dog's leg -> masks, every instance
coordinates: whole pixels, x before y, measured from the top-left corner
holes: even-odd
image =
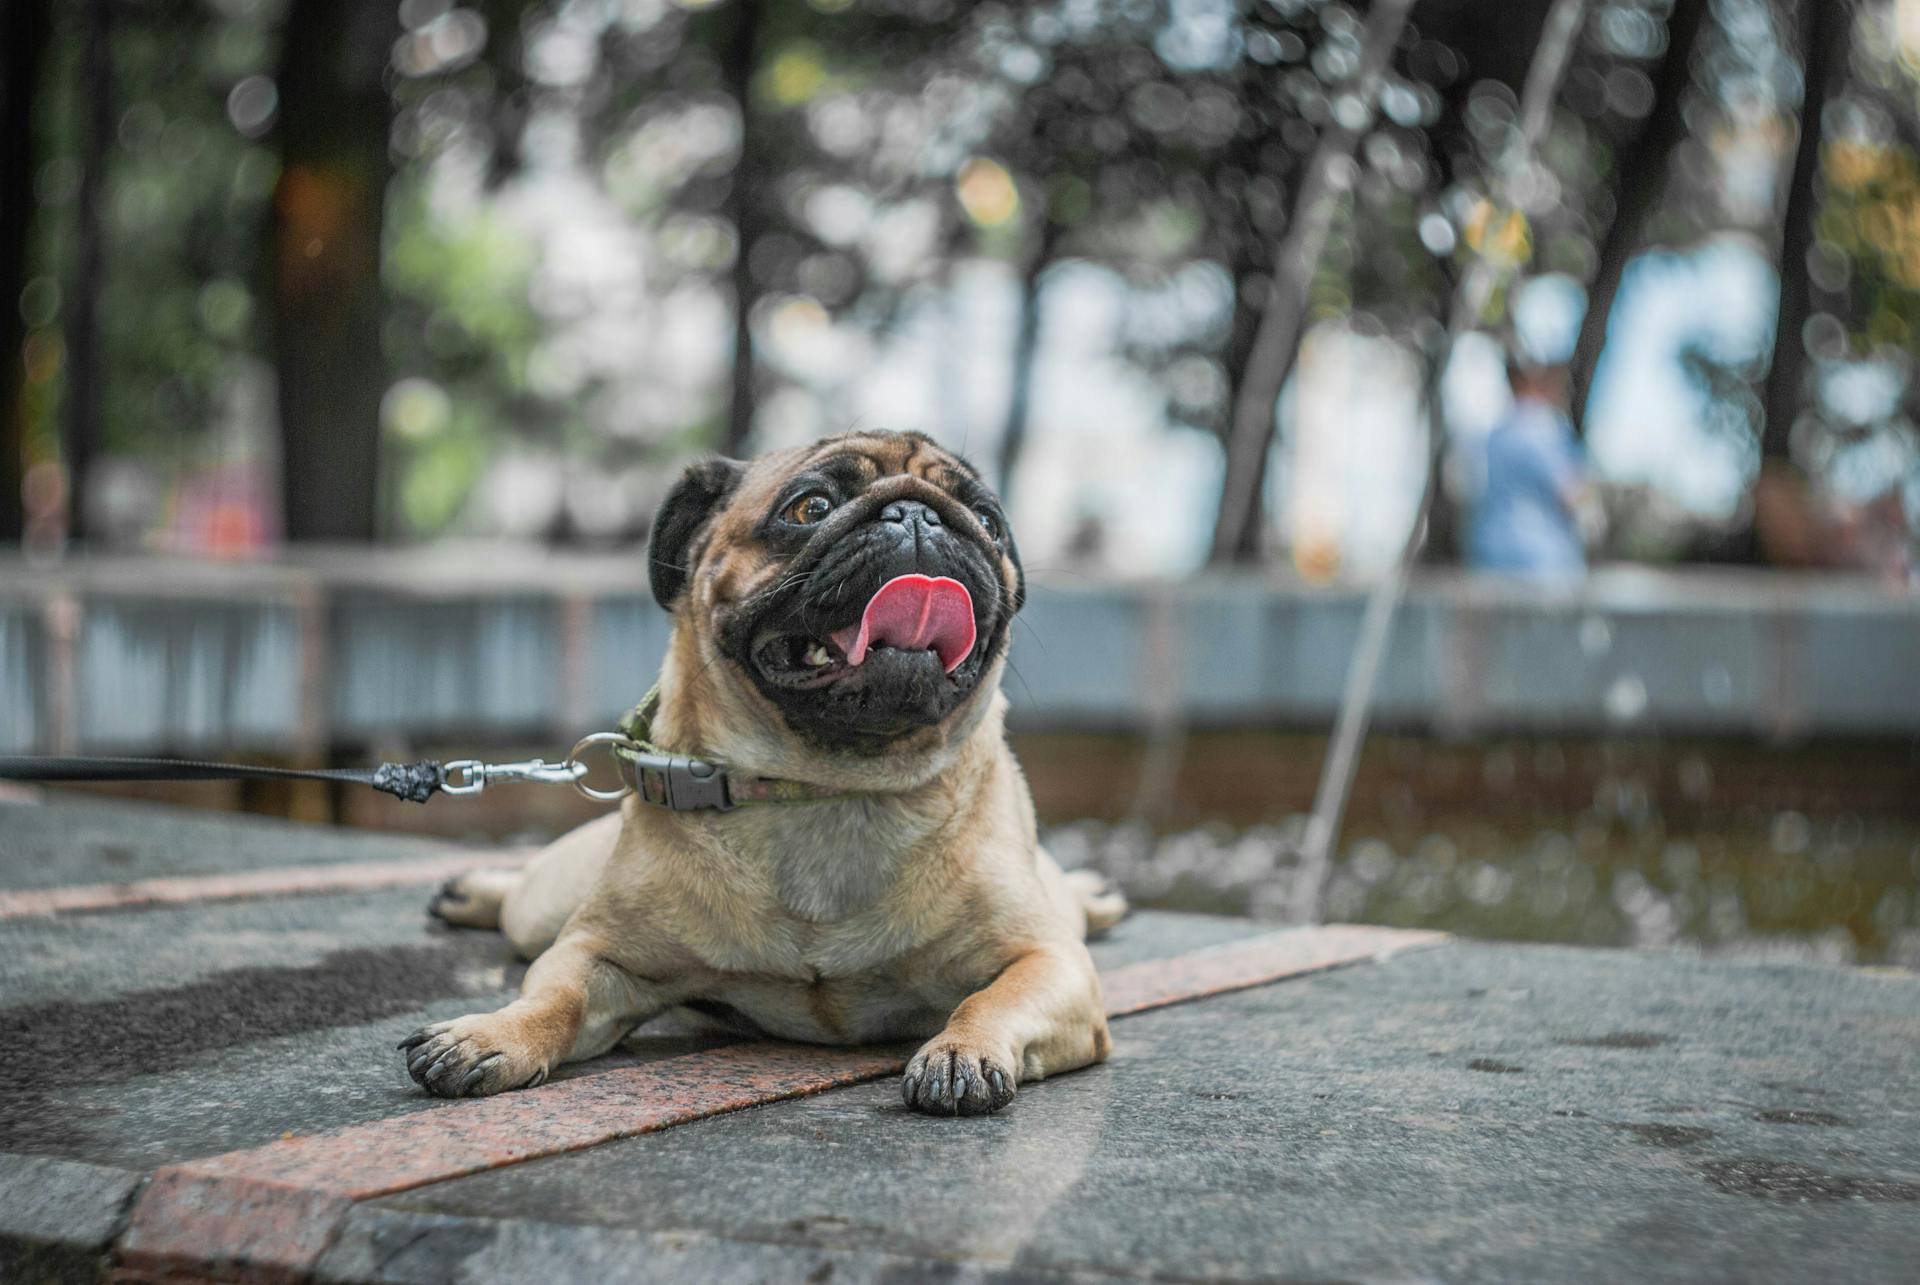
[[[1104,935],[1125,918],[1130,909],[1126,897],[1105,877],[1094,870],[1078,869],[1063,874],[1063,879],[1072,893],[1086,925],[1086,936],[1090,938]]]
[[[1018,1084],[1104,1060],[1112,1049],[1097,974],[1084,946],[1077,942],[1040,944],[1008,966],[990,985],[968,998],[954,1011],[942,1033],[926,1044],[909,1063],[901,1086],[907,1105],[934,1115],[972,1115],[995,1111],[1011,1100]]]
[[[502,905],[519,887],[524,877],[523,872],[516,869],[482,869],[465,872],[446,881],[428,907],[428,913],[456,926],[496,930],[500,926]]]
[[[633,975],[607,959],[594,938],[578,933],[561,938],[529,967],[520,998],[497,1012],[469,1016],[421,1028],[401,1044],[412,1078],[433,1094],[444,1097],[480,1096],[541,1083],[555,1066],[604,1053],[636,1025],[684,998],[679,991]]]
[[[1125,896],[1103,875],[1085,868],[1064,872],[1053,857],[1043,848],[1035,848],[1035,870],[1063,917],[1070,921],[1078,921],[1082,928],[1081,938],[1103,936],[1125,917],[1129,909]]]

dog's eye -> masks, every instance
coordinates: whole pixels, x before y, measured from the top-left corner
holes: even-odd
[[[833,509],[833,503],[825,494],[814,492],[802,497],[791,504],[783,513],[786,520],[798,525],[808,525],[817,523],[825,518]]]
[[[974,514],[981,524],[990,538],[997,541],[1001,536],[1001,526],[1000,521],[994,512],[984,507],[973,509]]]

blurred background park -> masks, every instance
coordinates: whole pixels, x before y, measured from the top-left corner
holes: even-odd
[[[647,687],[666,625],[645,595],[640,555],[657,502],[690,457],[747,454],[858,426],[918,429],[967,454],[1001,487],[1036,589],[1008,682],[1018,744],[1060,857],[1106,866],[1147,902],[1429,925],[1512,937],[1920,959],[1920,0],[505,0],[3,0],[0,93],[0,752],[242,752],[292,763],[566,745]],[[1413,558],[1345,828],[1304,904],[1291,872],[1371,583]],[[497,839],[536,839],[580,815],[576,802],[530,790],[411,811],[334,790],[176,788],[175,801]],[[1512,476],[1559,459],[1571,562],[1547,577],[1490,573],[1486,526]],[[1527,403],[1550,449],[1496,446]]]

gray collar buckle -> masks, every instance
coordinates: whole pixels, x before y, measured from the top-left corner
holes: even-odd
[[[630,765],[635,790],[645,802],[675,811],[731,811],[735,805],[730,796],[727,771],[711,761],[684,756],[643,753],[622,755],[623,761]]]

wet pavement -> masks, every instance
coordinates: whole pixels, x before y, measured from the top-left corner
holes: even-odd
[[[1911,1280],[1920,1250],[1920,981],[1911,972],[1393,937],[1382,930],[1294,929],[1201,915],[1139,914],[1097,950],[1119,1018],[1111,1063],[1031,1087],[993,1118],[928,1120],[900,1107],[891,1052],[791,1049],[654,1026],[542,1089],[478,1103],[434,1103],[412,1086],[392,1045],[416,1024],[502,1003],[519,975],[497,937],[429,924],[423,884],[248,897],[210,886],[212,900],[0,919],[0,1279],[157,1279],[158,1273],[348,1280],[1340,1279]],[[139,877],[442,859],[443,845],[114,804],[0,802],[0,893]]]

